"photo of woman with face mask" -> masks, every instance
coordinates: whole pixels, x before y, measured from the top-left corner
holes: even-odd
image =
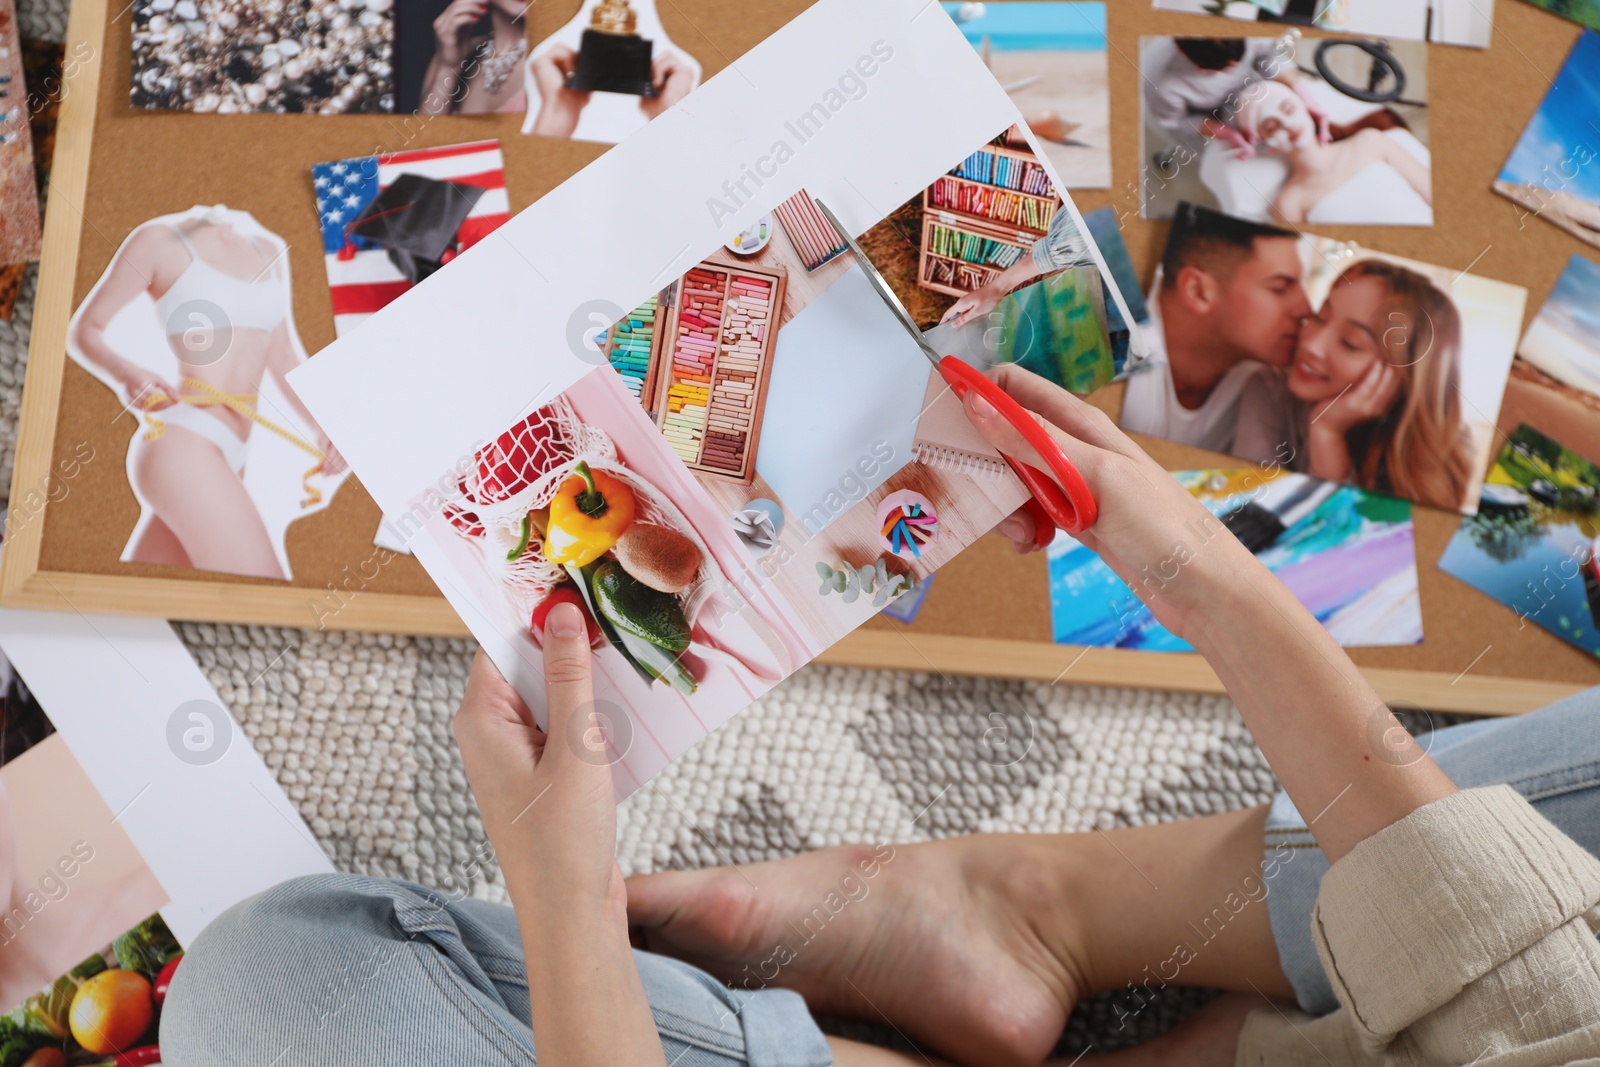
[[[1303,320],[1293,360],[1285,369],[1264,369],[1242,396],[1234,451],[1247,458],[1277,463],[1324,479],[1347,482],[1449,510],[1474,510],[1477,476],[1473,436],[1464,421],[1462,399],[1462,317],[1453,298],[1417,271],[1372,258],[1351,264],[1338,276],[1320,307]]]

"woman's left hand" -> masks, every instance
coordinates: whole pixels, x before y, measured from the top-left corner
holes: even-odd
[[[480,649],[474,660],[465,695],[453,725],[473,794],[515,903],[536,901],[541,908],[572,908],[575,914],[593,915],[598,905],[603,920],[626,935],[626,890],[615,861],[616,819],[610,754],[601,727],[611,709],[592,700],[591,653],[584,616],[576,606],[562,603],[551,611],[545,622],[544,662],[549,732],[539,730],[526,704]]]
[[[1317,405],[1310,418],[1311,426],[1342,435],[1359,425],[1386,416],[1396,399],[1402,383],[1402,375],[1398,369],[1379,357],[1360,380],[1344,392]]]

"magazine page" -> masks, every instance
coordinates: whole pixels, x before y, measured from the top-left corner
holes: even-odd
[[[166,990],[186,946],[222,910],[287,878],[333,871],[329,860],[170,626],[159,620],[0,610],[0,948],[0,1041],[10,1054],[36,1062],[158,1062],[159,1021]]]
[[[1009,98],[941,7],[897,2],[866,7],[823,0],[654,121],[298,370],[292,382],[409,546],[500,668],[543,721],[542,617],[560,599],[578,601],[592,621],[597,709],[613,750],[618,794],[626,795],[698,740],[931,573],[1022,503],[1023,486],[967,426],[959,402],[883,302],[817,204],[831,208],[941,349],[976,363],[1017,361],[1086,392],[1121,369],[1109,323],[1135,322],[1083,220]]]

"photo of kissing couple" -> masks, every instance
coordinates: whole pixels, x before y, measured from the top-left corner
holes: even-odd
[[[1443,509],[1474,514],[1527,298],[1521,287],[1236,218],[1185,202],[1180,205],[1150,293],[1149,356],[1130,373],[1121,418],[1123,428],[1397,496]]]

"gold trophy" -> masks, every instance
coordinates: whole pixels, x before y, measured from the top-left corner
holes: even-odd
[[[636,34],[637,16],[627,0],[603,0],[592,11],[590,25],[583,32],[574,71],[566,80],[566,88],[577,91],[601,91],[653,97],[658,95],[652,76],[653,42]]]

